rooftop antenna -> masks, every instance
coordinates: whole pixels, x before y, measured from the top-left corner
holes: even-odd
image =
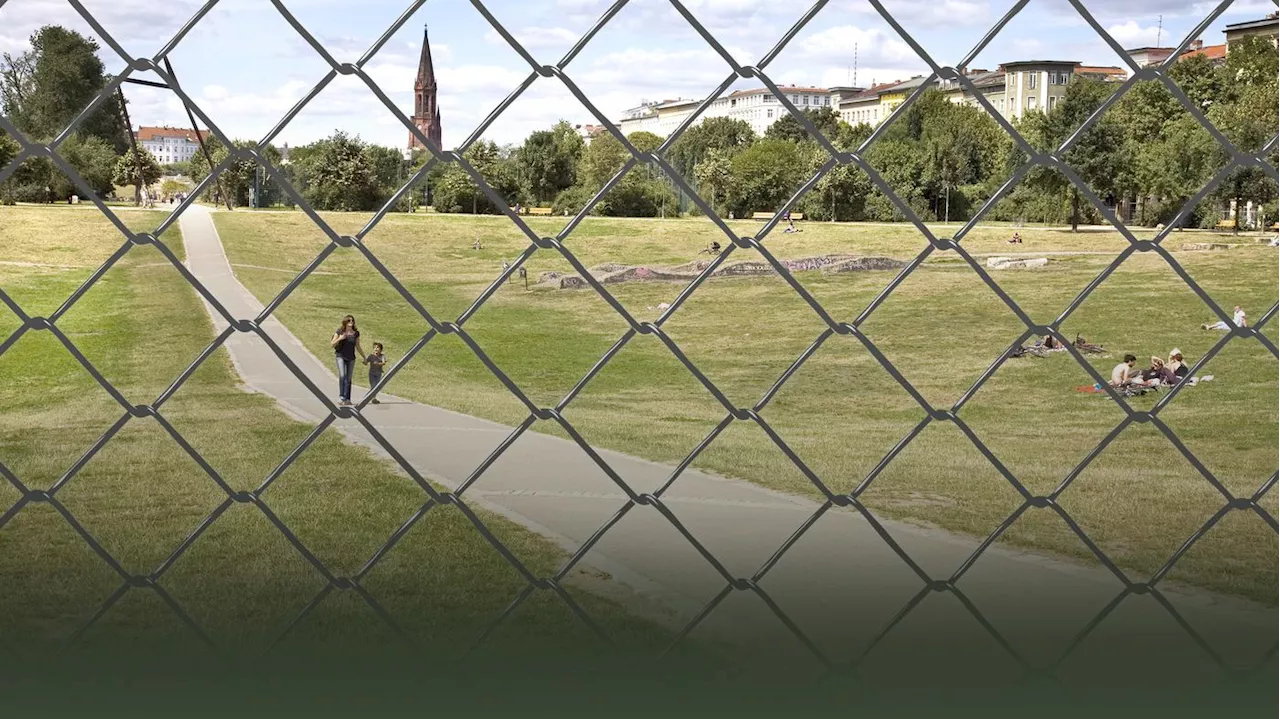
[[[1160,47],[1160,44],[1162,36],[1162,14],[1158,18],[1158,26],[1156,47]]]
[[[857,74],[858,52],[858,45],[855,41],[854,52],[854,59],[853,70],[852,85],[856,87],[857,81]]]

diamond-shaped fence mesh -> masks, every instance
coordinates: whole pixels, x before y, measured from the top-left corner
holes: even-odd
[[[1128,595],[1151,594],[1216,662],[1233,670],[1162,595],[1160,584],[1183,555],[1230,512],[1252,513],[1276,532],[1277,520],[1260,502],[1277,483],[1276,472],[1248,497],[1232,494],[1160,417],[1182,388],[1174,388],[1148,411],[1135,410],[1060,332],[1063,324],[1101,282],[1134,253],[1158,254],[1217,317],[1230,324],[1231,316],[1200,287],[1163,244],[1169,234],[1234,169],[1251,167],[1278,177],[1266,157],[1278,144],[1274,137],[1256,155],[1234,146],[1169,77],[1170,65],[1231,3],[1216,6],[1159,66],[1138,67],[1079,0],[1069,4],[1126,63],[1133,75],[1056,150],[1046,153],[1035,150],[971,83],[965,68],[1029,2],[1018,1],[956,67],[941,67],[877,0],[868,3],[929,67],[932,74],[894,112],[902,116],[936,79],[961,84],[1010,136],[1028,159],[964,226],[949,237],[937,237],[864,157],[890,123],[885,121],[856,151],[839,151],[768,77],[770,64],[828,2],[816,2],[755,65],[740,65],[680,0],[669,2],[729,67],[725,79],[653,153],[639,151],[575,84],[569,67],[583,48],[628,2],[617,0],[557,64],[542,64],[528,52],[479,0],[471,3],[530,67],[529,75],[453,152],[435,145],[398,109],[365,70],[369,62],[426,0],[415,0],[356,63],[338,63],[280,0],[270,0],[277,11],[331,68],[254,148],[233,150],[163,222],[151,232],[132,232],[59,154],[59,148],[88,114],[112,100],[120,85],[135,73],[154,72],[226,148],[235,145],[177,83],[166,63],[167,56],[220,0],[210,0],[151,58],[130,57],[79,0],[67,1],[127,66],[61,134],[46,145],[24,138],[7,118],[0,117],[0,126],[19,142],[21,151],[0,173],[2,182],[26,159],[48,157],[122,234],[125,242],[52,315],[31,316],[0,287],[0,298],[22,325],[0,343],[0,356],[26,333],[50,332],[120,406],[121,416],[80,459],[47,490],[33,489],[1,463],[0,473],[22,496],[0,519],[1,529],[29,504],[49,503],[120,579],[119,587],[72,638],[72,643],[131,591],[153,591],[211,648],[215,641],[164,587],[165,572],[236,502],[254,505],[326,582],[324,587],[284,631],[286,635],[335,590],[353,591],[407,642],[412,640],[361,581],[422,516],[443,505],[454,505],[522,577],[527,586],[481,635],[480,641],[536,592],[553,592],[586,625],[607,641],[598,625],[561,583],[610,529],[631,511],[656,512],[678,532],[724,580],[723,589],[675,636],[674,647],[733,592],[754,593],[826,666],[837,667],[761,587],[761,580],[822,515],[836,507],[858,512],[920,581],[920,590],[877,634],[867,652],[933,591],[953,594],[1022,666],[1030,668],[956,585],[980,557],[1026,511],[1057,514],[1116,580],[1119,593],[1047,670],[1062,662]],[[862,324],[927,257],[951,253],[960,258],[1026,327],[1010,350],[1034,336],[1054,335],[1124,413],[1122,421],[1047,495],[1033,494],[959,417],[959,410],[997,372],[1009,354],[1005,351],[950,408],[931,405],[860,328]],[[154,246],[230,326],[149,405],[131,405],[60,328],[59,321],[133,246]],[[164,407],[207,358],[237,332],[257,335],[328,410],[330,415],[254,491],[236,491],[165,418]],[[432,158],[355,235],[341,235],[326,223],[263,153],[270,143],[338,75],[356,76],[429,151]],[[255,317],[234,317],[159,238],[234,161],[257,162],[328,238],[329,244]],[[431,328],[355,407],[336,406],[262,329],[264,321],[338,247],[355,248]],[[150,574],[130,574],[59,499],[60,490],[132,419],[153,417],[226,495],[221,504]],[[1231,160],[1152,240],[1139,240],[1063,159],[1084,132],[1136,83],[1159,81],[1222,146]],[[628,151],[628,162],[555,237],[542,237],[511,209],[462,154],[539,78],[557,78]],[[811,179],[754,236],[738,236],[664,159],[664,152],[739,78],[756,78],[830,155]],[[1058,502],[1059,495],[1129,426],[1146,423],[1162,433],[1221,497],[1221,507],[1145,582],[1133,582]],[[451,320],[434,316],[363,241],[398,201],[440,163],[454,163],[466,172],[529,242],[527,249],[461,315]],[[422,489],[425,504],[356,573],[343,577],[326,566],[272,510],[262,494],[338,418],[357,421]],[[1038,326],[966,250],[962,241],[1001,198],[1036,166],[1060,171],[1128,244],[1052,323]],[[456,335],[528,411],[528,417],[453,491],[440,491],[424,478],[361,412],[419,350],[441,335]],[[837,335],[862,345],[927,414],[851,492],[836,493],[792,450],[760,413],[817,348]],[[724,234],[727,245],[652,323],[639,321],[592,275],[565,242],[594,205],[632,169],[647,162],[661,169]],[[654,336],[724,408],[724,418],[655,492],[636,493],[563,415],[580,390],[640,334]],[[794,203],[834,168],[849,165],[858,166],[929,243],[858,316],[846,322],[833,317],[770,251],[766,239]],[[539,248],[560,254],[629,327],[563,399],[551,407],[539,406],[487,356],[465,327],[472,317]],[[736,407],[664,331],[664,325],[730,256],[738,249],[758,251],[827,327],[756,404]],[[896,542],[860,498],[884,468],[930,424],[953,423],[1021,497],[1020,506],[949,576],[931,576]],[[668,509],[663,496],[705,447],[733,422],[755,423],[826,499],[754,575],[736,576]],[[627,502],[551,576],[538,576],[506,547],[467,504],[468,489],[538,420],[556,423],[626,495]],[[1232,342],[1259,342],[1274,357],[1278,349],[1262,331],[1278,314],[1275,304],[1251,327],[1234,326],[1192,369],[1193,374]]]

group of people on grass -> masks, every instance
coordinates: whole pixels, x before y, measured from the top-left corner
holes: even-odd
[[[339,387],[339,406],[352,406],[352,382],[355,369],[355,359],[358,354],[363,363],[369,365],[368,376],[370,388],[376,387],[382,377],[386,361],[383,344],[378,342],[373,343],[371,353],[365,354],[360,341],[360,333],[353,315],[348,314],[343,319],[340,327],[335,331],[331,340],[331,345],[334,349]],[[379,404],[379,399],[374,398],[369,401],[373,404]]]
[[[1142,388],[1155,388],[1163,385],[1170,386],[1182,381],[1190,372],[1190,368],[1184,360],[1181,350],[1176,348],[1170,351],[1167,361],[1156,357],[1151,357],[1150,367],[1140,370],[1136,369],[1137,357],[1132,354],[1125,354],[1123,362],[1114,367],[1109,383],[1112,387],[1121,388],[1137,387]],[[1202,329],[1230,331],[1237,327],[1248,327],[1247,313],[1239,306],[1234,306],[1231,322],[1219,321],[1202,325]],[[1190,381],[1195,384],[1195,377]],[[1206,376],[1204,380],[1211,379]]]
[[[1132,354],[1126,354],[1122,362],[1113,369],[1109,383],[1112,387],[1121,388],[1136,386],[1150,388],[1175,385],[1190,373],[1190,368],[1184,360],[1181,350],[1176,348],[1170,351],[1167,361],[1155,356],[1150,358],[1150,367],[1140,370],[1136,368],[1137,357]]]

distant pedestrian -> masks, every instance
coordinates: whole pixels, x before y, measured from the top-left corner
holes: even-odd
[[[379,342],[375,342],[372,346],[372,352],[365,358],[364,362],[369,365],[369,374],[368,376],[369,386],[371,390],[381,381],[386,361],[383,344]],[[380,404],[379,400],[376,397],[370,400],[371,404]]]
[[[355,357],[358,353],[363,361],[366,357],[360,343],[360,333],[353,315],[346,315],[343,319],[340,327],[335,331],[331,340],[331,345],[335,351],[335,359],[338,371],[339,391],[339,406],[350,406]]]
[[[788,233],[792,233],[797,232],[797,229],[792,221],[791,212],[788,208],[785,212],[783,216],[784,221],[786,222],[788,226],[784,232]]]

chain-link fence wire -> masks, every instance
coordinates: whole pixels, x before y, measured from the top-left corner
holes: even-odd
[[[219,647],[162,584],[165,573],[234,503],[253,504],[325,581],[325,586],[270,644],[275,647],[337,589],[357,593],[406,644],[415,642],[361,581],[432,508],[453,505],[523,578],[525,587],[479,635],[473,649],[537,591],[554,592],[577,618],[607,644],[611,640],[563,586],[566,577],[613,526],[638,506],[662,515],[724,580],[724,587],[679,631],[663,655],[675,647],[733,592],[752,592],[828,669],[856,669],[885,637],[931,593],[952,593],[1007,653],[1032,675],[1049,675],[1130,595],[1150,594],[1217,664],[1232,674],[1254,672],[1277,654],[1275,645],[1251,667],[1229,663],[1181,616],[1159,586],[1183,555],[1230,512],[1253,512],[1275,532],[1278,521],[1260,502],[1278,482],[1275,472],[1250,496],[1234,496],[1160,417],[1184,386],[1175,386],[1148,411],[1134,410],[1061,333],[1063,323],[1131,254],[1157,253],[1231,330],[1194,365],[1193,375],[1232,342],[1258,341],[1275,357],[1278,349],[1262,331],[1278,314],[1274,304],[1253,327],[1233,326],[1231,318],[1171,255],[1162,242],[1234,170],[1253,167],[1275,180],[1278,172],[1265,159],[1278,146],[1275,136],[1255,155],[1233,145],[1169,77],[1169,67],[1232,3],[1228,0],[1215,7],[1159,66],[1138,67],[1079,0],[1068,0],[1076,12],[1125,62],[1132,74],[1056,151],[1035,150],[971,83],[965,69],[1030,0],[1019,0],[955,66],[941,67],[878,0],[868,3],[930,69],[929,77],[855,151],[839,151],[771,80],[765,70],[828,3],[816,1],[755,65],[740,65],[680,0],[669,3],[730,68],[726,77],[652,154],[639,151],[572,81],[567,69],[587,44],[629,1],[616,0],[556,64],[540,64],[479,0],[471,4],[530,67],[530,73],[453,152],[435,145],[398,109],[367,73],[366,65],[427,0],[415,0],[355,63],[339,63],[279,0],[269,2],[331,69],[254,147],[239,150],[162,66],[162,61],[220,0],[210,0],[151,58],[132,58],[78,0],[67,1],[127,67],[48,145],[28,140],[2,115],[0,126],[18,141],[21,151],[0,173],[3,182],[24,160],[47,156],[123,235],[125,242],[48,317],[31,316],[0,287],[0,299],[22,323],[0,346],[0,356],[28,332],[50,332],[122,408],[122,416],[47,490],[32,489],[0,462],[0,473],[22,496],[0,519],[0,530],[29,504],[49,503],[122,582],[67,642],[70,647],[128,593],[141,588],[156,593],[199,638],[217,653]],[[132,74],[154,72],[230,152],[152,232],[132,232],[57,152],[79,124],[111,97]],[[58,327],[58,320],[134,246],[154,246],[229,326],[149,405],[132,405]],[[165,418],[162,407],[233,333],[256,334],[330,413],[253,491],[235,491]],[[354,235],[341,235],[326,223],[263,153],[270,143],[338,75],[355,76],[430,151],[430,160]],[[148,574],[130,574],[58,499],[58,493],[130,420],[152,417],[227,496],[166,559]],[[330,241],[254,318],[235,318],[159,238],[232,162],[256,162]],[[262,329],[265,321],[337,248],[354,248],[431,327],[355,407],[336,406]],[[1027,338],[1054,335],[1123,412],[1125,417],[1046,495],[1033,494],[958,416],[963,407]],[[1082,135],[1137,82],[1159,81],[1228,153],[1230,160],[1151,240],[1138,240],[1063,158]],[[588,204],[553,237],[540,236],[518,216],[462,155],[537,80],[557,78],[625,149],[630,157]],[[1136,424],[1153,425],[1222,497],[1222,506],[1146,581],[1133,582],[1057,501],[1063,492],[1125,429]],[[1049,665],[1032,666],[995,628],[956,583],[1023,513],[1036,510],[1055,513],[1120,584],[1118,594]],[[1124,249],[1051,323],[1038,326],[963,247],[963,238],[1035,166],[1058,170],[1128,243]],[[652,323],[638,321],[579,261],[565,241],[591,210],[632,169],[647,162],[661,169],[727,238],[728,244]],[[725,410],[725,416],[653,493],[636,493],[584,439],[563,414],[572,401],[624,346],[641,334],[656,337]],[[528,415],[454,491],[439,491],[414,468],[361,412],[434,337],[456,335],[528,411]],[[363,242],[394,206],[442,162],[457,164],[529,241],[528,247],[453,321],[434,316]],[[738,236],[663,157],[667,151],[735,81],[757,78],[823,149],[829,158],[753,236]],[[424,504],[351,576],[338,575],[325,565],[273,511],[262,495],[339,417],[356,421],[424,491]],[[793,204],[834,168],[850,165],[860,168],[926,241],[924,249],[850,322],[835,319],[765,246],[766,238]],[[926,413],[850,493],[836,493],[788,445],[761,414],[778,391],[820,347],[837,335],[857,341]],[[464,325],[538,249],[560,254],[627,324],[629,328],[557,404],[540,408],[483,350]],[[950,408],[932,406],[860,328],[909,275],[935,253],[957,255],[1027,328]],[[866,150],[939,79],[957,82],[1007,132],[1027,159],[967,223],[950,237],[937,237],[866,159]],[[827,326],[753,406],[736,407],[662,328],[700,286],[738,249],[757,251]],[[754,422],[826,500],[753,575],[735,577],[669,509],[662,499],[688,466],[733,422]],[[539,577],[506,547],[467,504],[463,495],[505,451],[540,420],[558,424],[628,498],[552,576]],[[802,536],[833,507],[856,511],[919,579],[920,589],[849,663],[827,657],[760,585],[763,578]],[[902,547],[860,498],[890,463],[931,423],[954,423],[1021,498],[1021,504],[947,577],[930,576]]]

